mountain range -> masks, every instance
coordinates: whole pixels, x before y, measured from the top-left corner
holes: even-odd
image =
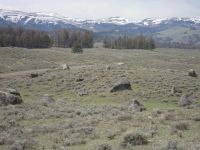
[[[125,35],[133,36],[140,33],[146,34],[151,36],[158,40],[159,42],[182,43],[197,45],[200,45],[200,17],[186,18],[176,18],[178,17],[171,18],[148,18],[141,21],[136,22],[132,22],[127,19],[120,17],[111,17],[106,19],[92,20],[77,19],[61,16],[57,14],[53,13],[31,12],[27,12],[11,10],[0,9],[0,27],[13,26],[21,26],[26,28],[47,31],[51,31],[57,29],[65,28],[70,29],[77,29],[77,28],[81,29],[92,30],[95,34],[97,38],[101,39],[107,37],[116,37],[120,35]]]

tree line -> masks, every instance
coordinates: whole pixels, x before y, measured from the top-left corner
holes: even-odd
[[[174,41],[172,38],[168,37],[163,38],[161,37],[155,37],[156,42],[156,46],[162,48],[174,48],[189,49],[199,49],[200,47],[200,42],[199,44],[200,39],[200,35],[196,34],[191,34],[193,35],[187,35],[182,38],[179,42]]]
[[[155,43],[153,39],[145,36],[142,34],[139,35],[135,37],[130,37],[126,36],[120,37],[116,39],[105,39],[104,42],[104,46],[105,48],[120,49],[155,49]]]
[[[61,29],[59,30],[53,31],[52,36],[54,42],[54,46],[57,47],[68,48],[72,48],[75,44],[79,43],[83,48],[92,48],[94,44],[94,40],[93,33],[92,31],[78,30],[72,31],[65,29]]]
[[[68,48],[72,48],[75,44],[79,43],[81,47],[86,48],[92,48],[94,43],[93,33],[91,31],[79,30],[75,30],[73,31],[65,29],[56,30],[51,32],[47,32],[35,30],[25,29],[19,27],[19,28],[8,27],[6,28],[0,28],[0,47],[7,47],[11,46],[14,47],[35,48],[46,48],[54,46],[57,47]]]
[[[13,28],[9,27],[7,28],[0,28],[0,46],[3,47],[10,47],[8,46],[16,47],[33,48],[47,48],[52,46],[52,41],[50,37],[46,32],[40,31],[31,30],[19,28]]]

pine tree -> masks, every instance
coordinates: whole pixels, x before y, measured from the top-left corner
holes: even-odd
[[[76,41],[73,45],[72,49],[72,53],[83,53],[83,50],[82,45],[80,41]]]

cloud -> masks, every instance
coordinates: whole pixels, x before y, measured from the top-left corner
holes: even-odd
[[[0,4],[0,9],[15,10],[19,10],[17,9],[19,8],[11,6],[2,4]]]

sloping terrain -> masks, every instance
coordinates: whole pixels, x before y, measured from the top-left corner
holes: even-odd
[[[156,49],[155,51],[137,50],[115,50],[99,48],[89,49],[84,49],[84,54],[72,54],[70,49],[60,49],[56,48],[36,50],[32,50],[17,48],[0,48],[1,57],[0,62],[1,66],[0,83],[0,88],[12,88],[17,89],[20,93],[24,102],[19,105],[0,106],[0,148],[1,150],[19,147],[24,147],[21,149],[43,149],[96,150],[112,149],[117,150],[135,149],[139,150],[180,149],[186,150],[191,149],[198,150],[200,138],[200,121],[199,123],[200,105],[200,81],[199,77],[192,77],[188,75],[189,69],[194,69],[199,76],[200,72],[200,51],[196,50],[166,49]],[[111,93],[110,90],[114,84],[123,79],[128,80],[131,84],[133,90],[125,90]],[[194,101],[185,108],[180,105],[181,96],[189,93],[193,93]],[[64,71],[60,65],[66,63],[72,68]],[[39,76],[30,76],[35,69],[45,69],[41,71],[35,70],[35,72]],[[132,105],[138,103],[133,101],[136,100],[142,105]],[[138,111],[138,107],[146,108],[140,111]]]

